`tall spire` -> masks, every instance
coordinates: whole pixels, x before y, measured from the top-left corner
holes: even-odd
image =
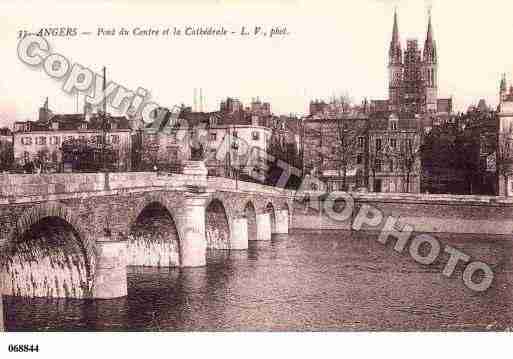
[[[394,11],[394,21],[392,35],[392,39],[390,44],[389,55],[389,59],[390,65],[398,64],[402,64],[402,51],[399,36],[398,20],[397,11],[397,7]]]
[[[431,11],[432,13],[431,8],[429,8],[428,13],[428,27],[426,41],[427,44],[433,44],[433,37],[432,22],[431,20],[432,16]]]
[[[428,10],[428,26],[425,44],[424,49],[424,61],[430,63],[437,63],[437,59],[436,44],[434,39],[432,23],[432,12],[431,7]]]
[[[392,38],[392,44],[399,44],[399,33],[397,15],[397,8],[395,8],[394,11],[394,20]]]

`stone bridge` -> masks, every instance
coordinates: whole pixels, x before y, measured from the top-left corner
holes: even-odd
[[[26,175],[0,175],[0,283],[3,295],[39,297],[94,298],[113,298],[127,295],[126,266],[194,267],[206,265],[206,248],[225,250],[246,250],[250,240],[270,241],[273,235],[286,235],[288,232],[293,193],[276,188],[222,178],[209,178],[201,171],[192,170],[183,174],[131,173],[89,173]]]

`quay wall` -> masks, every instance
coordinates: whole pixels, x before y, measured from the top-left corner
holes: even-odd
[[[412,226],[415,232],[434,233],[483,234],[500,235],[508,235],[513,234],[513,199],[503,197],[481,196],[427,195],[411,194],[372,194],[350,193],[354,200],[354,209],[352,213],[352,217],[344,221],[338,221],[331,218],[325,209],[318,211],[315,206],[323,206],[325,202],[312,200],[308,206],[303,203],[295,201],[293,213],[291,217],[291,229],[324,230],[336,229],[341,230],[350,230],[353,222],[363,205],[368,205],[379,210],[384,218],[378,226],[363,225],[361,230],[381,230],[387,218],[391,216],[396,218],[400,228],[407,224]],[[339,206],[344,207],[344,201]]]

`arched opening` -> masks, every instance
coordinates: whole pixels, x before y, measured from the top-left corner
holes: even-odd
[[[248,240],[252,241],[257,239],[257,233],[256,212],[255,207],[254,207],[252,202],[248,202],[245,207],[244,210],[244,215],[247,221],[248,229]]]
[[[14,238],[8,249],[1,255],[0,286],[4,295],[32,297],[77,298],[89,298],[91,285],[90,264],[82,241],[74,227],[63,219],[58,217],[48,216],[41,219],[16,238]]]
[[[179,266],[179,237],[176,225],[170,212],[161,204],[157,202],[152,202],[145,207],[140,213],[131,227],[128,242],[128,265],[135,266],[168,267],[172,267]]]
[[[271,233],[276,233],[276,215],[274,207],[272,203],[270,202],[266,205],[265,209],[265,213],[268,213],[270,218],[270,223]]]
[[[207,244],[207,248],[214,249],[230,249],[230,231],[228,219],[224,206],[221,201],[214,198],[206,208],[206,219],[205,228]]]

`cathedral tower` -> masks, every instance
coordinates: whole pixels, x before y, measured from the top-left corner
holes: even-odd
[[[399,35],[397,16],[397,11],[394,12],[394,22],[393,26],[392,39],[390,44],[389,53],[389,106],[390,106],[389,110],[393,112],[399,112],[401,104],[401,97],[402,77],[403,71],[402,50]]]

